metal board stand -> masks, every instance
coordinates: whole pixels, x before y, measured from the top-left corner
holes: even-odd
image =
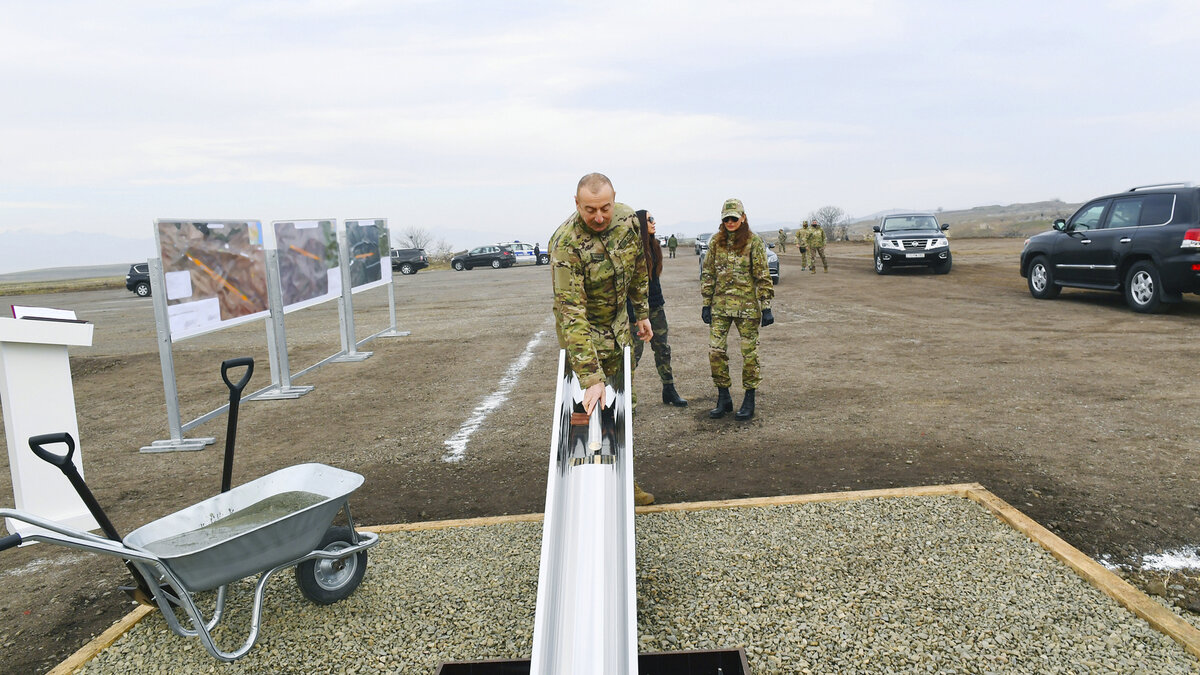
[[[363,361],[371,356],[373,352],[358,352],[357,348],[359,344],[356,340],[353,310],[348,241],[345,229],[341,228],[337,233],[339,249],[341,280],[342,278],[342,295],[338,300],[341,346],[341,352],[329,360],[338,363]]]
[[[164,286],[161,259],[157,257],[148,260],[148,264],[159,351],[168,421],[170,439],[154,441],[151,445],[140,448],[140,452],[147,453],[200,450],[207,445],[215,442],[215,437],[204,437],[189,439],[184,439],[178,402],[178,392],[174,365],[167,305],[167,294]]]
[[[604,410],[597,406],[584,425],[579,424],[582,413],[575,412],[583,395],[573,373],[566,367],[565,352],[560,350],[555,410],[552,433],[531,665],[532,675],[634,675],[638,674],[633,487],[632,416],[630,350],[625,347],[623,374],[609,379]]]
[[[390,323],[389,328],[382,332],[378,333],[371,337],[403,337],[411,335],[411,331],[401,331],[397,330],[397,325],[395,307],[395,303],[394,278],[393,282],[387,285],[389,316]]]
[[[313,390],[314,386],[292,386],[284,320],[285,311],[282,296],[282,287],[278,263],[278,250],[272,246],[265,249],[270,314],[266,321],[267,341],[272,385],[266,389],[252,395],[255,400],[276,400],[297,398]]]

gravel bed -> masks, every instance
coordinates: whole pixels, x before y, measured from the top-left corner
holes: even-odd
[[[1180,646],[1095,589],[1039,547],[971,501],[956,497],[918,497],[637,515],[638,557],[638,634],[642,651],[745,646],[753,673],[1198,673],[1200,663]],[[269,584],[260,640],[248,656],[232,664],[216,663],[196,640],[171,635],[158,612],[150,615],[84,668],[84,673],[431,673],[442,660],[528,657],[531,651],[541,531],[540,522],[386,534],[372,552],[366,580],[353,597],[325,608],[305,602],[288,573],[282,573]],[[251,585],[242,584],[218,633],[218,643],[230,649],[244,637]]]

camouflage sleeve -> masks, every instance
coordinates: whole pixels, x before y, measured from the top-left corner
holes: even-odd
[[[628,290],[628,297],[633,306],[634,312],[638,320],[649,319],[649,276],[648,269],[649,261],[640,236],[635,239],[635,261],[634,270]]]
[[[701,284],[702,304],[708,306],[712,305],[713,297],[715,290],[715,263],[713,262],[712,247],[711,239],[709,249],[704,258],[701,268]]]
[[[551,250],[551,261],[554,297],[553,304],[560,344],[566,351],[569,366],[578,378],[580,386],[584,389],[605,379],[595,347],[590,338],[590,326],[586,314],[586,296],[583,286],[583,265],[576,252],[564,247],[554,246]]]
[[[765,245],[761,239],[756,239],[753,243],[751,262],[751,271],[760,311],[770,309],[774,294],[773,284],[770,277]]]

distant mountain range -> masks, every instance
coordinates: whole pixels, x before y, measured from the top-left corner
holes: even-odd
[[[49,268],[67,268],[128,263],[146,260],[154,254],[154,237],[135,239],[96,233],[66,233],[31,230],[0,232],[0,274]]]

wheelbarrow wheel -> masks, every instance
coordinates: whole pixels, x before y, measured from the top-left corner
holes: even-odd
[[[310,600],[318,604],[331,604],[350,596],[362,581],[367,567],[367,551],[363,550],[356,554],[337,559],[315,559],[303,562],[295,568],[297,582],[303,594]],[[318,549],[333,552],[352,547],[350,527],[335,526],[329,528],[323,537]]]

